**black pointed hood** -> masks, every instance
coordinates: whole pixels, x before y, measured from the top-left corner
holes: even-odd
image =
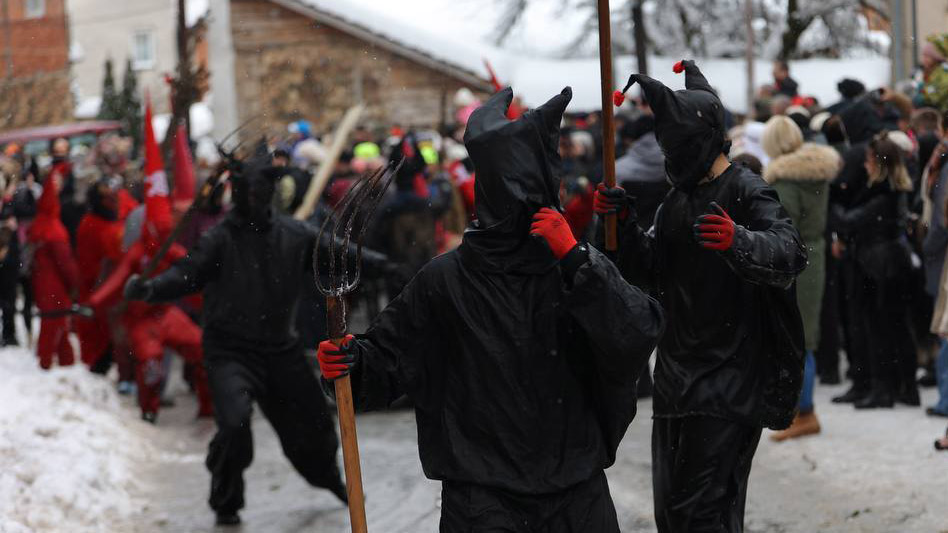
[[[685,90],[673,91],[660,82],[647,76],[639,74],[632,74],[623,93],[634,83],[639,83],[650,106],[654,113],[656,138],[665,156],[666,174],[674,186],[687,191],[693,189],[708,173],[717,155],[729,152],[730,144],[726,139],[724,107],[714,90],[693,61],[684,60],[675,65],[675,71],[685,73]]]
[[[532,217],[542,207],[560,208],[559,196],[561,163],[558,150],[562,116],[572,96],[571,88],[567,87],[542,106],[524,113],[519,119],[511,121],[505,115],[514,95],[510,87],[498,92],[472,114],[467,124],[464,141],[475,170],[475,197],[476,227],[465,234],[462,252],[467,256],[477,256],[491,267],[504,271],[535,272],[552,267],[556,263],[547,247],[528,235]]]

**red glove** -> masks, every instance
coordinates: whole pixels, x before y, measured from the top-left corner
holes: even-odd
[[[319,343],[317,352],[317,356],[321,372],[324,378],[328,380],[334,380],[349,374],[356,361],[356,353],[350,348],[352,339],[354,339],[354,335],[346,335],[341,346],[337,346],[331,341],[327,340]]]
[[[621,187],[608,188],[602,183],[597,185],[594,195],[594,209],[597,214],[602,215],[611,214],[615,213],[620,220],[625,220],[628,216],[630,211],[629,206],[629,199],[626,195],[626,191]]]
[[[724,209],[719,206],[715,201],[710,204],[711,209],[718,214],[708,214],[700,216],[694,226],[695,235],[700,245],[709,250],[724,251],[730,249],[733,243],[736,228],[735,224]]]
[[[534,216],[529,235],[541,236],[545,239],[557,259],[562,259],[577,243],[570,227],[563,215],[557,211],[548,207],[543,207]]]

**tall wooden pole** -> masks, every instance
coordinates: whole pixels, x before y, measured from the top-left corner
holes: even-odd
[[[608,0],[598,0],[599,47],[601,79],[602,115],[603,134],[602,138],[603,150],[602,158],[604,181],[606,187],[616,187],[615,166],[615,128],[613,102],[613,83],[610,15]],[[607,251],[616,251],[618,247],[616,232],[616,214],[607,214],[605,221],[605,247]]]

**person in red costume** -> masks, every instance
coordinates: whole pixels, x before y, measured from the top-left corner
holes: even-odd
[[[69,307],[73,301],[78,284],[78,271],[71,251],[68,232],[60,219],[60,209],[59,194],[63,184],[63,176],[54,169],[45,182],[37,208],[37,214],[29,230],[28,239],[34,247],[32,282],[36,305],[41,313]],[[55,357],[62,367],[74,364],[74,353],[68,339],[70,320],[67,316],[41,318],[37,349],[40,365],[43,369],[50,369]]]
[[[156,423],[160,402],[160,392],[163,375],[161,361],[165,347],[171,348],[194,366],[194,380],[199,402],[199,417],[212,416],[213,411],[201,344],[201,330],[181,309],[169,304],[150,304],[139,301],[129,301],[121,317],[121,324],[128,344],[137,363],[136,376],[142,419],[151,423]],[[139,276],[171,233],[173,224],[167,183],[157,145],[146,120],[146,183],[145,216],[141,237],[130,247],[109,277],[92,294],[88,302],[99,314],[105,308],[120,301],[127,280],[135,276]],[[152,275],[166,270],[171,264],[187,255],[186,250],[178,244],[172,244],[160,261]]]
[[[121,243],[123,224],[119,221],[118,196],[108,180],[103,179],[92,186],[86,194],[90,210],[85,214],[80,222],[77,234],[76,256],[79,272],[79,296],[81,300],[88,300],[94,289],[109,271],[120,261],[122,256]],[[103,313],[90,318],[77,318],[76,327],[80,342],[82,361],[95,372],[104,373],[108,368],[112,358],[107,356],[110,349],[111,337],[107,314]]]

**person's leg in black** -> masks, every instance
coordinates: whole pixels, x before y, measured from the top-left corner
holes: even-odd
[[[90,372],[99,375],[106,375],[111,367],[113,360],[113,346],[110,342],[103,353],[90,368]]]
[[[15,318],[16,313],[15,294],[15,287],[11,296],[5,289],[0,297],[0,313],[2,313],[2,346],[17,346],[18,342],[16,337]]]
[[[474,531],[489,533],[533,533],[530,529],[523,524],[523,519],[516,513],[511,510],[503,498],[499,498],[497,492],[466,483],[443,481],[442,486],[441,515],[439,533],[467,533]]]
[[[695,416],[673,421],[656,421],[653,430],[653,485],[655,489],[656,520],[659,533],[695,532],[736,533],[743,531],[743,518],[746,495],[746,482],[761,433],[760,428],[713,417]],[[662,459],[656,473],[656,458]],[[655,450],[656,445],[669,448]],[[662,457],[669,450],[674,453]]]
[[[916,376],[918,365],[918,352],[912,317],[913,292],[912,285],[897,277],[886,284],[884,299],[890,325],[891,340],[896,369],[893,377],[895,382],[893,389],[896,401],[912,406],[920,406],[920,401]]]
[[[669,505],[673,483],[672,479],[678,450],[678,437],[682,419],[654,418],[653,422],[652,439],[652,477],[655,520],[659,533],[673,532],[666,511]]]
[[[447,481],[443,482],[440,531],[444,533],[465,533],[473,531],[495,533],[576,533],[580,532],[619,533],[618,520],[604,471],[559,493],[543,495],[523,495],[481,486]]]
[[[821,383],[828,384],[836,384],[840,383],[839,364],[840,334],[840,315],[838,309],[839,294],[838,269],[838,262],[827,249],[826,259],[825,280],[820,319],[820,340],[815,355],[817,371]]]
[[[585,482],[578,484],[562,494],[545,498],[542,514],[537,520],[542,521],[534,526],[534,530],[552,533],[565,533],[594,531],[604,533],[619,533],[618,518],[608,485],[605,473],[601,472]]]
[[[21,313],[23,317],[25,327],[29,340],[32,341],[33,337],[33,300],[32,283],[29,275],[24,275],[19,278],[23,304]]]
[[[841,266],[845,269],[840,272],[844,276],[846,285],[843,292],[845,301],[840,304],[845,307],[847,326],[847,357],[850,366],[849,373],[853,383],[850,389],[842,395],[832,399],[833,403],[855,403],[868,395],[871,389],[869,343],[867,337],[870,333],[867,324],[869,308],[872,304],[871,292],[872,280],[860,271],[854,260],[848,258]]]
[[[222,525],[239,523],[237,513],[244,505],[244,488],[243,471],[251,464],[253,457],[253,447],[251,427],[252,404],[255,398],[264,393],[263,368],[256,355],[246,354],[217,353],[205,347],[205,360],[213,402],[217,431],[209,446],[206,465],[212,476],[209,503],[218,516],[218,520]]]
[[[330,490],[342,501],[347,501],[345,489],[336,460],[339,442],[328,406],[312,367],[308,365],[299,348],[295,348],[288,353],[268,356],[267,394],[258,398],[259,406],[279,437],[284,453],[296,470],[312,485]]]
[[[893,386],[897,367],[895,363],[896,351],[889,311],[885,307],[887,303],[886,284],[866,276],[864,281],[866,304],[862,312],[864,318],[865,330],[869,338],[869,359],[870,393],[853,404],[858,409],[892,407],[894,400]]]

